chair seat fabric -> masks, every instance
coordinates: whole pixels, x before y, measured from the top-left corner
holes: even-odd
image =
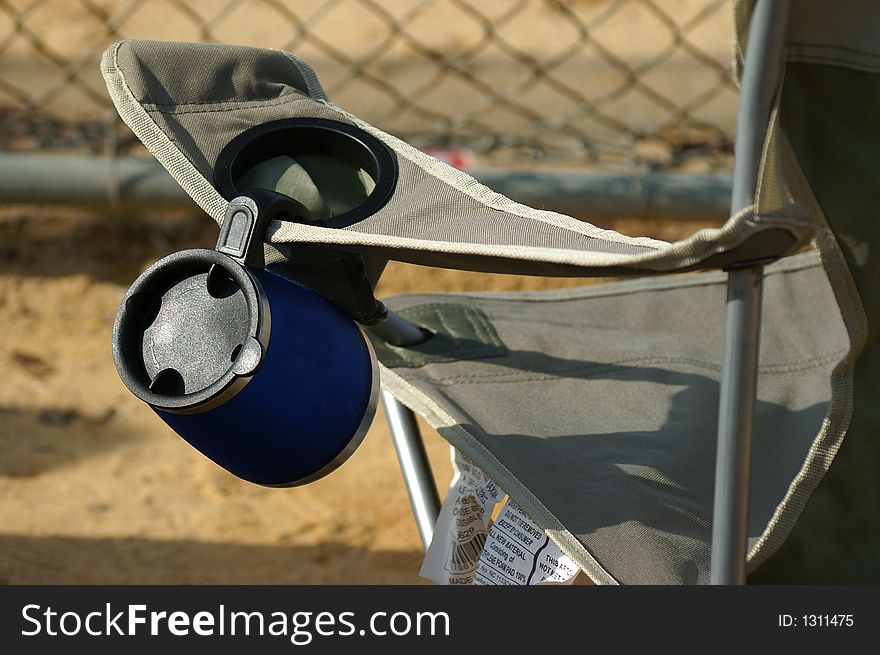
[[[703,583],[708,582],[717,413],[726,275],[706,273],[659,279],[653,278],[550,292],[410,295],[390,299],[388,305],[437,334],[425,344],[407,349],[374,342],[383,370],[383,382],[401,401],[425,417],[450,442],[475,461],[599,583]],[[815,306],[835,306],[832,292],[815,251],[787,259],[767,269],[749,530],[750,560],[754,566],[766,556],[766,546],[791,527],[796,517],[786,498],[806,465],[810,451],[828,419],[831,371],[848,350],[849,342],[839,317],[814,311]]]

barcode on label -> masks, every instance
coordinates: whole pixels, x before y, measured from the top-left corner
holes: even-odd
[[[473,569],[480,557],[488,535],[484,531],[476,534],[468,541],[457,544],[454,544],[453,550],[449,559],[451,570],[456,571],[468,571]]]

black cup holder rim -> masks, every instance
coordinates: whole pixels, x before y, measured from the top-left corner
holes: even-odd
[[[286,139],[297,137],[298,144],[308,146],[311,142],[308,138],[330,138],[337,149],[345,150],[347,155],[372,176],[375,186],[369,196],[358,206],[331,219],[310,221],[309,224],[322,227],[341,228],[355,224],[378,212],[391,198],[398,182],[399,170],[396,156],[388,146],[361,128],[344,122],[321,118],[308,117],[282,119],[257,125],[234,137],[221,151],[214,168],[214,183],[216,188],[228,202],[245,190],[237,188],[235,179],[251,165],[290,152],[285,150]]]

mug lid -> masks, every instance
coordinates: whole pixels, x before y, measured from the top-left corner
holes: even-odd
[[[135,395],[157,409],[174,413],[193,413],[207,411],[225,402],[243,388],[261,366],[268,343],[271,319],[266,295],[257,279],[229,255],[214,250],[194,249],[171,254],[153,264],[131,286],[119,308],[113,331],[113,355],[120,378]]]

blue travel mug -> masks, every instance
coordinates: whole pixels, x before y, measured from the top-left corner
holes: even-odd
[[[378,371],[374,352],[359,326],[346,314],[319,294],[262,268],[262,235],[270,215],[253,197],[245,195],[231,200],[216,250],[198,249],[176,252],[151,265],[132,285],[119,308],[113,332],[113,352],[117,370],[127,387],[190,444],[228,471],[246,480],[266,486],[296,486],[321,478],[347,460],[363,439],[375,413],[378,388]],[[294,200],[284,197],[288,215],[305,209]]]

